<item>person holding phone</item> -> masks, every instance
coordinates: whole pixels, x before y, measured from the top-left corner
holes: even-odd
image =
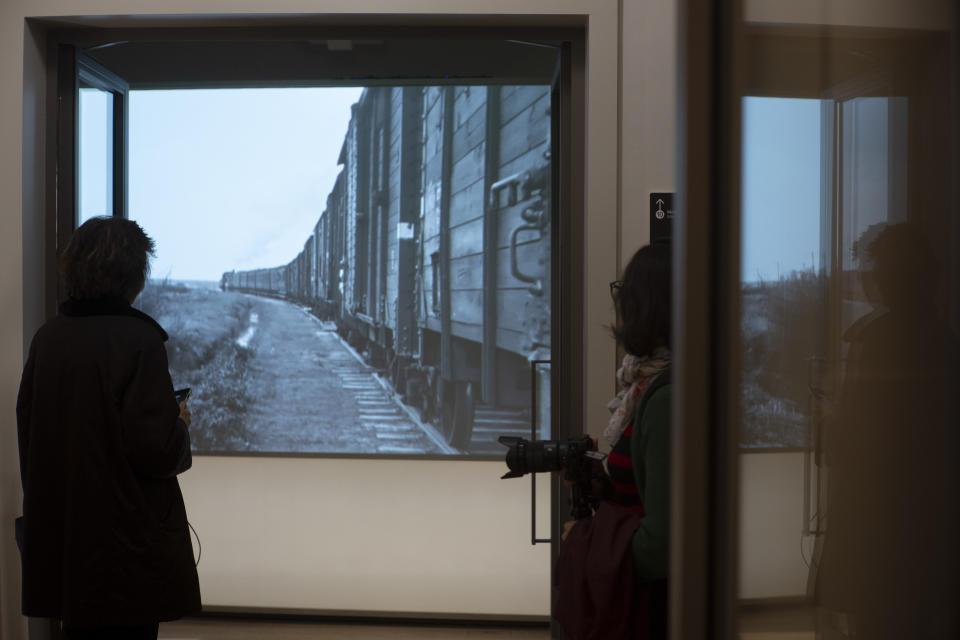
[[[19,388],[17,414],[21,480],[24,494],[22,526],[22,614],[60,620],[67,638],[157,638],[159,624],[200,610],[200,593],[185,508],[176,476],[192,466],[189,429],[191,417],[185,398],[178,403],[169,374],[162,327],[151,317],[130,306],[145,285],[153,242],[135,222],[117,217],[91,218],[75,231],[59,262],[67,299],[33,338]]]
[[[179,389],[174,392],[175,400],[177,401],[180,411],[180,419],[184,421],[187,427],[189,427],[191,423],[191,416],[187,401],[192,391],[189,387],[187,388]]]

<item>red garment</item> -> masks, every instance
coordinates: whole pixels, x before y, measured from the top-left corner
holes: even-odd
[[[648,619],[649,588],[636,584],[632,551],[632,538],[642,519],[640,514],[609,502],[603,502],[594,516],[578,521],[560,547],[555,575],[555,583],[559,593],[554,616],[563,628],[565,637],[571,640],[647,640],[649,633],[648,624],[635,624]]]
[[[628,507],[640,515],[645,513],[639,496],[639,492],[634,475],[634,467],[631,455],[631,443],[634,433],[632,422],[625,429],[609,454],[606,460],[607,472],[612,484],[613,490],[612,500],[622,506]]]

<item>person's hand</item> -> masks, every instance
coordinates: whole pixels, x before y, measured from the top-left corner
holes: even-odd
[[[180,410],[179,417],[186,425],[189,428],[191,424],[191,413],[186,400],[179,403]]]
[[[606,473],[602,460],[595,460],[597,459],[591,461],[594,476],[601,476],[606,475]],[[565,471],[562,476],[562,481],[567,488],[573,487],[574,481],[570,479]],[[591,451],[598,451],[598,439],[591,437],[592,444]],[[595,488],[597,486],[595,482],[594,484]]]

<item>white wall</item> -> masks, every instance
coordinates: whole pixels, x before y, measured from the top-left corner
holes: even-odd
[[[649,194],[655,192],[675,192],[676,134],[676,86],[677,60],[676,56],[677,0],[622,0],[620,29],[621,49],[618,59],[620,81],[618,115],[621,133],[617,152],[620,159],[617,196],[616,245],[605,245],[605,237],[598,237],[595,252],[616,252],[616,271],[605,281],[599,280],[592,286],[600,288],[599,307],[594,310],[591,326],[611,326],[614,315],[612,300],[608,294],[608,281],[616,279],[637,249],[649,243]],[[601,382],[597,387],[599,394],[592,408],[588,408],[585,431],[597,438],[602,432],[609,414],[603,407],[615,389],[616,349],[608,333],[605,345],[600,338],[599,348],[609,353],[612,368],[597,368]]]
[[[549,566],[544,547],[532,548],[526,541],[529,499],[526,486],[497,481],[503,466],[497,463],[343,460],[220,460],[207,457],[183,478],[188,510],[203,539],[202,584],[208,603],[242,605],[269,602],[310,608],[546,615]],[[0,198],[0,398],[0,630],[3,638],[24,638],[25,624],[19,613],[19,568],[10,525],[20,502],[14,406],[25,342],[37,326],[36,292],[43,290],[42,261],[37,260],[42,243],[44,154],[43,110],[48,102],[36,44],[25,27],[25,17],[68,16],[134,16],[143,24],[153,24],[148,16],[249,14],[376,13],[385,5],[375,0],[162,0],[148,3],[125,0],[5,0],[0,7]],[[585,423],[604,415],[613,366],[613,347],[603,326],[609,323],[608,281],[615,277],[619,186],[618,161],[618,81],[619,5],[617,0],[490,0],[482,6],[485,15],[577,16],[589,25],[587,52],[587,205],[585,332]],[[473,0],[399,0],[388,5],[394,13],[466,15],[477,9]],[[643,30],[649,40],[632,46],[624,78],[651,76],[654,66],[634,71],[634,60],[656,55],[673,46],[672,30]],[[660,130],[655,111],[632,109],[624,124],[637,136]],[[668,172],[647,179],[643,160],[631,164],[630,180],[659,189],[671,187]],[[376,565],[355,564],[349,573],[334,557],[361,558],[372,552],[380,562]],[[631,30],[640,22],[641,4],[631,3]],[[651,5],[661,12],[672,3],[660,0]],[[522,579],[504,578],[518,567]]]
[[[739,574],[738,596],[745,599],[767,599],[772,598],[795,599],[805,597],[809,570],[807,563],[812,556],[814,538],[802,535],[804,521],[803,484],[804,453],[795,451],[775,452],[744,452],[739,457],[740,484]]]
[[[181,481],[190,520],[203,544],[199,570],[205,607],[255,607],[336,612],[442,615],[549,616],[549,546],[530,544],[530,484],[528,480],[500,481],[505,466],[498,462],[370,460],[341,459],[201,457]],[[544,477],[538,484],[538,535],[548,535],[550,488]]]
[[[621,116],[621,233],[619,263],[623,268],[637,249],[649,242],[649,194],[655,192],[675,192],[675,182],[677,106],[676,95],[677,58],[676,54],[677,2],[673,0],[624,0],[622,13]]]

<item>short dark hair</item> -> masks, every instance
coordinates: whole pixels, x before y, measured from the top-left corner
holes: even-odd
[[[615,303],[618,314],[618,322],[613,330],[614,336],[627,353],[638,356],[650,355],[657,347],[670,347],[671,307],[671,244],[665,241],[659,241],[638,249],[623,272],[622,286],[615,295]]]
[[[107,297],[120,297],[131,300],[144,288],[149,270],[149,256],[154,255],[155,243],[136,222],[120,217],[96,217],[88,220],[76,229],[60,258],[60,271],[67,296],[76,299],[95,299]]]
[[[914,222],[903,222],[884,227],[867,247],[867,253],[873,264],[873,276],[886,306],[898,309],[910,308],[925,303],[931,303],[935,297],[940,274],[940,268],[925,234]]]

